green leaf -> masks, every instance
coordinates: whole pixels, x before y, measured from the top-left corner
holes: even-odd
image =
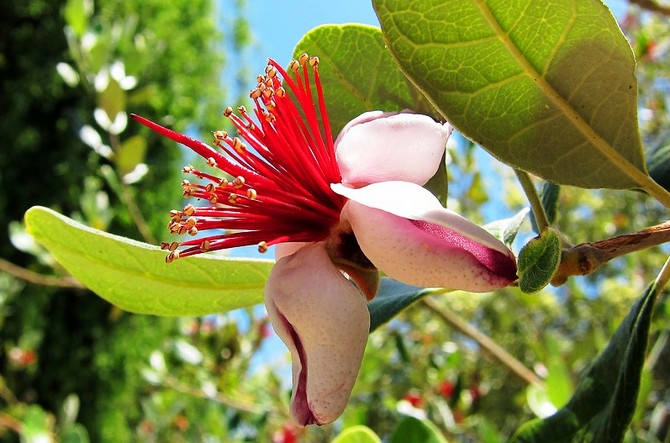
[[[484,226],[485,229],[502,241],[509,247],[511,247],[522,224],[530,212],[530,208],[524,208],[510,218],[502,219],[491,222]]]
[[[374,299],[368,305],[371,319],[370,332],[374,331],[378,327],[387,322],[414,302],[431,293],[430,289],[415,287],[385,277],[381,279],[380,289]]]
[[[670,144],[668,145],[662,146],[655,149],[650,153],[647,159],[647,164],[651,177],[666,190],[670,190]]]
[[[427,420],[422,420],[412,417],[407,417],[400,422],[400,423],[393,434],[390,443],[447,443],[447,441],[436,426],[431,422]]]
[[[28,232],[41,244],[46,247],[62,266],[88,288],[111,303],[125,310],[138,313],[166,316],[190,316],[221,312],[262,303],[264,285],[273,264],[270,260],[237,259],[200,256],[181,259],[169,264],[165,264],[165,252],[156,247],[89,228],[49,209],[41,207],[33,207],[26,212],[25,220]]]
[[[362,113],[373,110],[394,111],[409,109],[426,114],[431,114],[431,108],[420,93],[409,82],[406,77],[402,74],[386,49],[380,29],[373,26],[354,24],[326,25],[317,27],[307,33],[298,43],[294,52],[295,58],[305,52],[320,59],[319,73],[323,87],[329,118],[334,136],[336,136],[345,124]]]
[[[455,127],[507,164],[528,171],[553,182],[591,188],[629,188],[648,183],[637,123],[637,86],[633,53],[610,11],[598,0],[555,0],[526,2],[471,0],[405,2],[401,0],[373,0],[388,47],[404,72]]]
[[[362,425],[358,425],[347,428],[330,443],[381,443],[381,439],[368,427]]]
[[[125,140],[116,153],[115,162],[120,176],[123,176],[133,171],[138,164],[144,162],[147,148],[146,140],[143,136],[135,135]]]
[[[509,443],[570,442],[594,441],[601,442],[618,442],[622,440],[635,409],[648,338],[649,331],[654,303],[658,293],[657,287],[652,283],[631,309],[629,313],[617,329],[610,341],[587,372],[583,375],[577,390],[566,406],[553,415],[543,420],[533,420],[523,425],[511,439]]]
[[[550,182],[544,182],[541,194],[541,203],[546,215],[547,220],[550,225],[556,222],[558,214],[558,202],[561,186]],[[534,214],[531,214],[531,222],[535,232],[539,232]]]
[[[561,252],[560,241],[557,234],[552,229],[548,229],[535,238],[529,241],[520,251],[518,261],[519,287],[524,293],[533,293],[538,291],[545,287],[551,280],[560,262]]]

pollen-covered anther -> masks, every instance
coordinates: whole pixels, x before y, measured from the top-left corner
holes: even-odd
[[[161,242],[160,247],[163,250],[167,250],[169,247],[169,243],[167,242]]]
[[[237,203],[238,195],[236,194],[230,194],[228,200],[229,203],[233,205]]]
[[[191,204],[189,204],[184,207],[183,211],[182,211],[185,216],[189,217],[195,214],[196,210],[196,208]]]
[[[262,92],[261,90],[257,88],[250,91],[250,98],[255,99],[253,100],[260,98],[261,94],[262,96]]]
[[[275,78],[278,72],[276,68],[270,65],[269,64],[266,68],[266,73],[267,77],[271,79]]]
[[[195,226],[196,226],[197,220],[195,217],[191,216],[185,222],[188,227],[191,228]]]
[[[202,252],[206,252],[209,251],[210,247],[210,241],[208,240],[204,240],[204,241],[200,243],[199,247]]]
[[[181,211],[175,210],[177,209],[173,209],[169,211],[169,215],[171,218],[173,220],[181,218]]]
[[[228,186],[229,186],[230,183],[229,183],[228,179],[224,178],[221,178],[219,182],[219,187],[224,188]]]
[[[286,96],[286,90],[282,87],[278,87],[275,91],[275,95],[276,95],[281,98]]]
[[[309,64],[313,67],[317,67],[319,63],[319,57],[315,56],[309,58]]]
[[[236,137],[233,139],[232,146],[233,148],[237,153],[242,154],[246,149],[246,145],[242,142],[240,138]]]
[[[215,189],[215,185],[211,183],[208,183],[205,188],[205,191],[208,193],[214,193]]]
[[[267,252],[268,248],[267,243],[268,242],[262,241],[258,243],[258,249],[259,253],[263,253]]]
[[[186,179],[183,179],[181,183],[181,186],[184,188],[189,188],[191,185],[190,181]]]
[[[228,135],[228,132],[224,130],[218,130],[213,132],[213,135],[217,141],[227,139]]]
[[[179,251],[172,251],[167,255],[165,259],[166,263],[170,263],[178,259],[179,257]]]
[[[263,95],[265,99],[270,99],[275,93],[276,92],[272,89],[266,89],[263,91]]]
[[[295,72],[296,72],[299,70],[300,66],[300,62],[297,60],[292,60],[289,65],[289,69]]]
[[[192,173],[194,171],[194,167],[191,165],[187,165],[182,168],[182,172],[188,174],[188,173]]]
[[[187,231],[189,235],[193,236],[197,235],[198,231],[198,228],[194,226]]]
[[[255,189],[251,188],[250,187],[247,191],[247,197],[252,200],[256,200],[257,198],[257,192]]]
[[[245,178],[242,176],[237,176],[233,182],[233,187],[237,189],[238,189],[242,188],[245,184]]]
[[[207,160],[207,162],[208,166],[212,167],[216,167],[217,165],[216,161],[213,157],[209,157]]]
[[[301,66],[305,64],[309,59],[309,57],[307,53],[303,53],[298,59],[299,62]]]
[[[229,107],[226,107],[223,113],[223,114],[225,117],[229,117],[233,114],[233,110],[232,107],[228,106]]]

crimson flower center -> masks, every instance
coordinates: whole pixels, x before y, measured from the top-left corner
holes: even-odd
[[[337,224],[345,199],[331,191],[330,184],[341,182],[333,141],[318,71],[318,58],[304,55],[289,64],[291,75],[273,60],[269,60],[265,73],[257,77],[257,88],[249,93],[254,103],[253,116],[242,106],[235,114],[230,106],[223,113],[235,126],[238,136],[231,137],[226,131],[213,132],[215,148],[136,115],[132,117],[157,132],[190,148],[205,159],[209,167],[215,169],[214,173],[198,170],[189,164],[183,171],[197,178],[198,182],[182,181],[184,197],[209,202],[206,206],[187,205],[181,210],[171,210],[170,232],[181,235],[188,234],[195,237],[181,242],[164,242],[161,247],[170,251],[166,261],[203,252],[257,244],[259,251],[265,252],[270,245],[286,242],[311,242],[325,239]],[[204,237],[195,235],[204,231],[216,231]]]

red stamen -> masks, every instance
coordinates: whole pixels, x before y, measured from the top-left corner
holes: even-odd
[[[236,128],[239,137],[230,137],[226,131],[214,131],[215,145],[221,152],[206,144],[166,128],[137,115],[131,115],[134,119],[160,134],[188,147],[205,159],[210,167],[215,167],[227,174],[227,178],[200,171],[188,166],[183,170],[201,179],[202,183],[183,182],[184,196],[208,201],[211,205],[202,207],[187,206],[181,211],[173,210],[168,228],[173,233],[194,235],[207,230],[223,230],[223,233],[178,242],[162,243],[162,248],[169,251],[166,261],[203,252],[257,244],[260,252],[265,252],[269,246],[285,242],[309,242],[323,240],[338,222],[344,198],[331,191],[330,184],[340,182],[341,178],[335,158],[334,145],[318,71],[318,58],[304,55],[289,65],[292,76],[273,60],[269,60],[265,74],[257,77],[258,85],[250,94],[254,102],[254,120],[244,107],[238,108],[239,116],[229,107],[224,113]]]

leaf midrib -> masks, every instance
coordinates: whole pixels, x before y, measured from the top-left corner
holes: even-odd
[[[649,176],[636,167],[620,154],[591,127],[584,120],[572,107],[534,67],[530,63],[502,27],[486,4],[485,0],[473,0],[484,18],[500,41],[521,67],[523,71],[533,79],[537,85],[551,101],[568,119],[581,134],[603,155],[633,181],[645,189],[649,189],[651,180]]]

